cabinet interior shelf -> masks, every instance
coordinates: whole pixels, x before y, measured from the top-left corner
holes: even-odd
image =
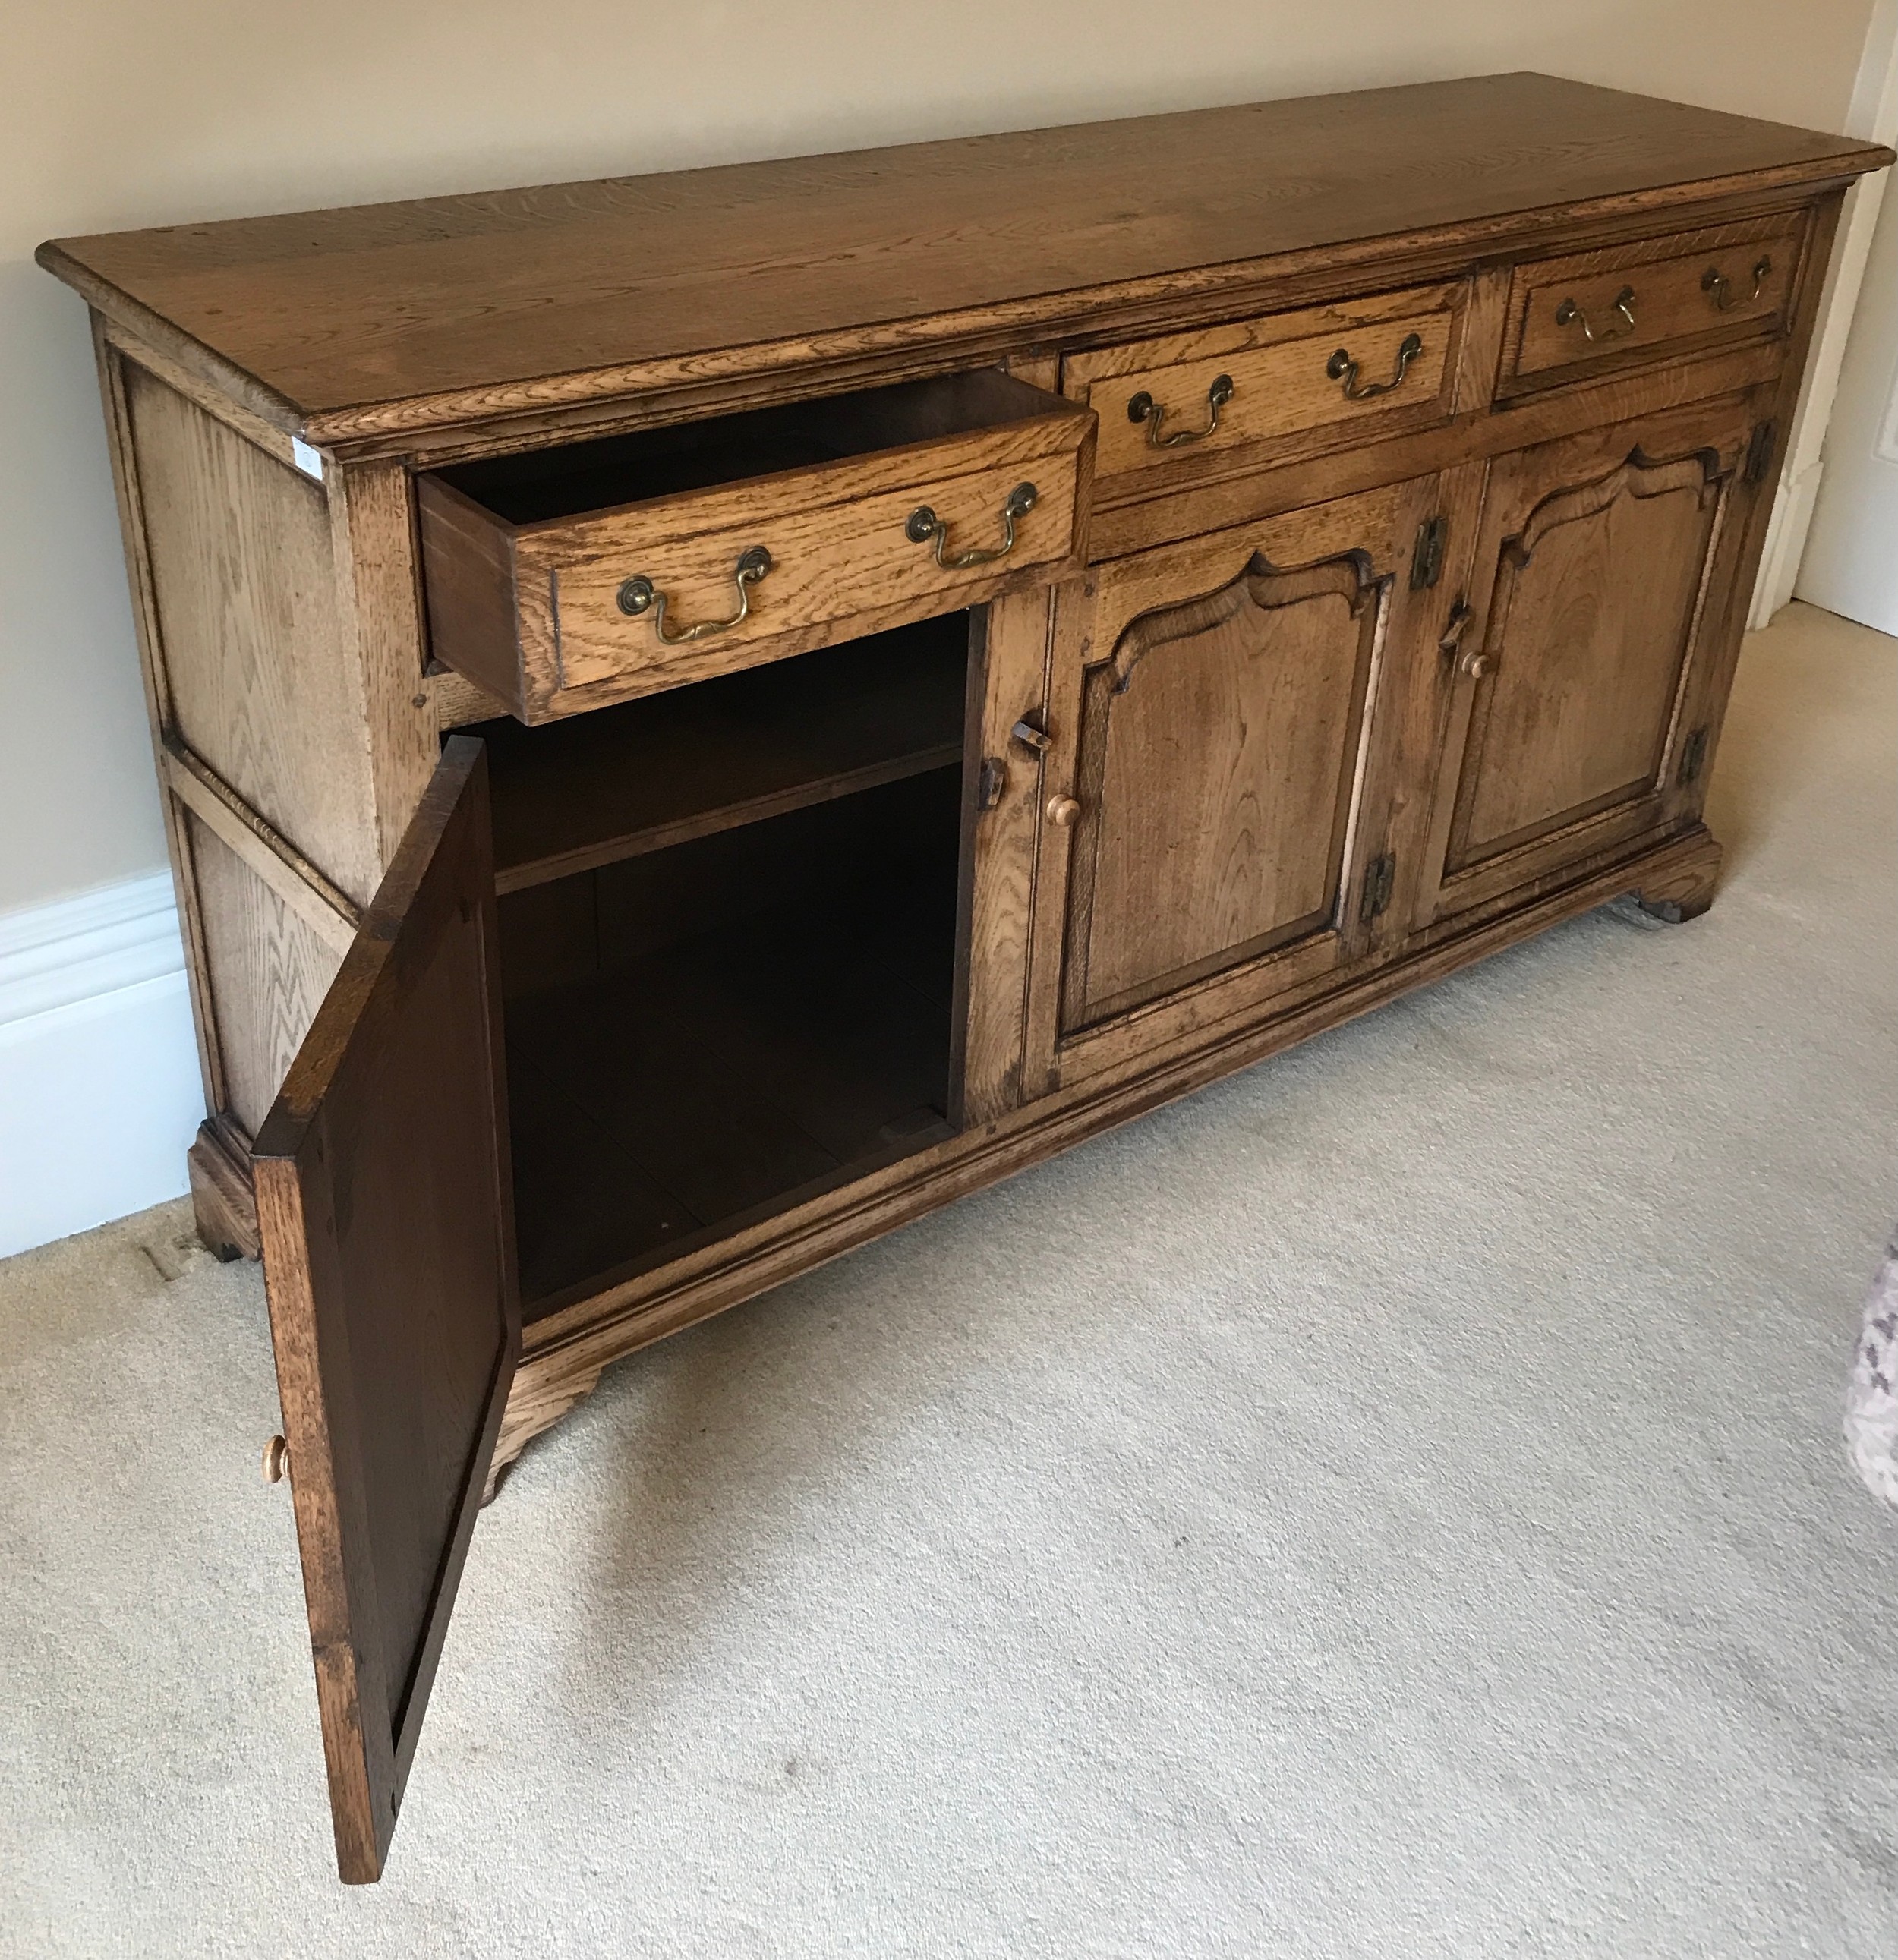
[[[497,890],[502,895],[944,767],[962,757],[970,617],[960,611],[766,666],[533,729],[505,718],[473,728],[490,746]]]

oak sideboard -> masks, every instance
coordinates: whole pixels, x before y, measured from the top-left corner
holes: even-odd
[[[380,1876],[477,1508],[502,1470],[625,1354],[1010,1172],[1610,898],[1677,922],[1710,903],[1721,855],[1700,813],[1842,198],[1891,153],[1867,144],[1524,74],[841,154],[60,240],[39,254],[91,307],[208,1102],[189,1175],[206,1242],[263,1258],[284,1422],[266,1459],[292,1486],[342,1876]]]

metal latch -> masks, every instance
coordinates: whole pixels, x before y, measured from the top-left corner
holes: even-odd
[[[1360,917],[1362,922],[1368,923],[1378,918],[1388,907],[1393,889],[1396,864],[1395,854],[1386,852],[1371,860],[1365,873]]]
[[[1450,523],[1447,516],[1439,514],[1424,521],[1417,535],[1409,581],[1411,590],[1418,590],[1435,587],[1441,578]]]
[[[1777,422],[1769,419],[1756,425],[1747,451],[1744,468],[1745,480],[1756,484],[1765,480],[1772,466],[1776,450]]]

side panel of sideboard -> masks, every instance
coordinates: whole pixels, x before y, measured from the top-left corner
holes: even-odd
[[[151,727],[198,1035],[208,1118],[190,1157],[200,1231],[223,1254],[257,1249],[248,1147],[421,792],[436,747],[434,710],[425,690],[405,473],[398,465],[330,468],[320,483],[292,466],[288,438],[176,371],[167,358],[95,320],[95,336]]]

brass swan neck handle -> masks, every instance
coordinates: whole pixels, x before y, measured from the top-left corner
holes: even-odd
[[[1236,394],[1236,386],[1229,374],[1221,374],[1211,383],[1207,393],[1208,418],[1203,427],[1181,428],[1164,436],[1161,430],[1167,411],[1145,390],[1139,391],[1130,398],[1126,408],[1130,422],[1145,425],[1147,444],[1150,448],[1164,449],[1204,439],[1218,429],[1221,409]]]

